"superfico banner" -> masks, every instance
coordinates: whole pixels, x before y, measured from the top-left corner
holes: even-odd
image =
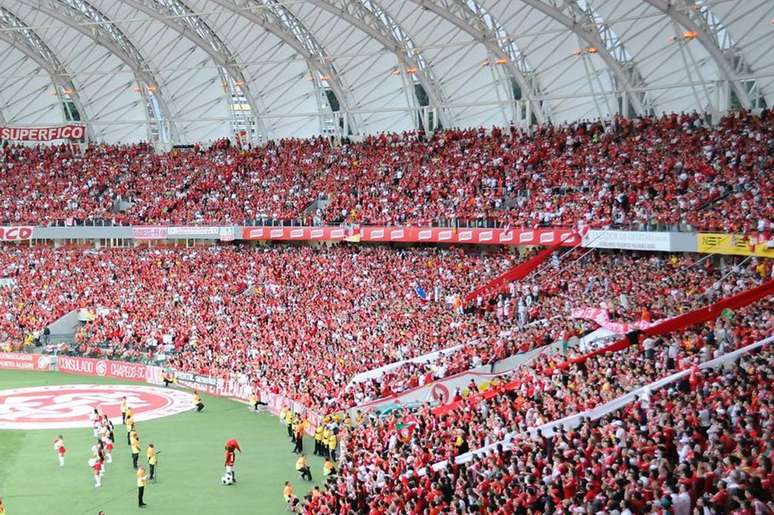
[[[85,135],[85,127],[81,125],[67,125],[63,126],[39,127],[0,127],[0,139],[4,140],[21,141],[34,141],[71,140],[83,140]]]

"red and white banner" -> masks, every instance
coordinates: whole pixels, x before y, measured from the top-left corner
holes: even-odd
[[[593,321],[602,327],[616,334],[623,335],[635,330],[643,330],[656,324],[661,321],[651,322],[644,321],[630,322],[618,322],[610,321],[607,310],[599,308],[576,308],[571,311],[571,317],[577,319],[581,319]]]
[[[0,241],[22,241],[31,239],[33,234],[34,228],[30,226],[0,226]]]
[[[404,242],[437,243],[488,244],[524,245],[551,245],[559,243],[563,246],[573,246],[580,243],[580,236],[571,229],[556,228],[540,229],[530,229],[450,228],[365,226],[357,228],[329,227],[268,227],[244,227],[242,234],[243,240],[259,240],[338,241],[343,240],[365,242]]]
[[[86,132],[85,126],[79,125],[66,125],[64,126],[38,127],[0,127],[0,139],[4,140],[23,141],[47,141],[67,139],[68,140],[83,140]]]
[[[0,353],[0,369],[13,370],[48,370],[50,361],[48,356],[37,354],[13,353],[6,353]]]
[[[144,365],[145,364],[67,356],[57,356],[57,367],[60,372],[71,374],[104,377],[114,379],[161,384],[162,371],[160,367]]]

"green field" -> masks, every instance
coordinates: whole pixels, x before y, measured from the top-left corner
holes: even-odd
[[[295,469],[296,455],[278,418],[266,413],[254,414],[243,404],[229,400],[205,396],[206,410],[200,414],[192,411],[177,415],[138,423],[144,453],[145,445],[152,441],[162,452],[159,459],[157,483],[150,482],[145,493],[146,508],[138,509],[136,482],[123,426],[116,425],[116,441],[112,463],[107,467],[101,488],[95,490],[92,472],[88,464],[94,439],[90,428],[25,431],[0,430],[0,497],[5,501],[7,515],[95,515],[102,509],[106,515],[119,515],[133,513],[180,514],[276,514],[287,513],[282,494],[283,481],[291,480],[299,497],[307,492],[313,484],[298,479]],[[37,372],[0,371],[0,389],[63,384],[92,383],[117,383],[96,378]],[[223,444],[230,438],[238,439],[244,452],[237,456],[237,484],[230,486],[221,485],[220,479],[223,473]],[[307,437],[304,446],[315,481],[322,478],[322,460],[312,455],[313,442]],[[60,468],[51,444],[57,435],[62,433],[68,450],[65,467]]]

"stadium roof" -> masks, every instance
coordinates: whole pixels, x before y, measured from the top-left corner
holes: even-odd
[[[0,125],[46,125],[75,120],[86,122],[91,138],[108,142],[157,141],[167,144],[207,141],[242,131],[254,141],[343,131],[364,134],[428,127],[462,127],[573,121],[580,119],[693,110],[722,112],[731,107],[762,107],[774,101],[774,1],[764,0],[2,0],[0,12]]]

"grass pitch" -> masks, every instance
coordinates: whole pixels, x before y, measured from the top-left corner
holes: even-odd
[[[296,455],[278,418],[266,413],[254,414],[242,403],[204,395],[206,408],[201,414],[194,411],[145,422],[137,422],[143,444],[141,462],[147,443],[153,442],[160,451],[157,482],[149,482],[145,492],[146,508],[138,509],[136,482],[123,426],[117,424],[113,463],[107,467],[101,488],[95,490],[92,472],[88,464],[94,439],[90,428],[41,430],[0,430],[0,496],[5,502],[7,515],[96,515],[101,509],[108,515],[151,513],[168,515],[185,514],[287,514],[282,494],[284,480],[292,481],[297,495],[302,496],[322,479],[322,460],[312,455],[314,444],[308,436],[303,445],[316,483],[299,480],[295,468]],[[121,384],[99,378],[37,372],[0,371],[0,390],[23,387],[78,384]],[[232,437],[238,439],[244,452],[237,456],[236,468],[238,483],[231,486],[222,486],[224,442]],[[51,442],[62,433],[68,450],[65,467],[60,468]]]

